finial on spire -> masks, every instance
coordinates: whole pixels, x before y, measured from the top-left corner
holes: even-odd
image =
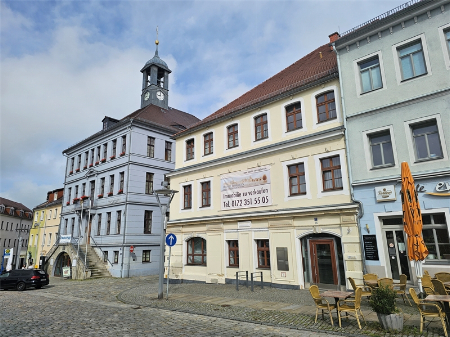
[[[158,38],[159,31],[158,30],[158,25],[156,28],[156,38],[155,42],[156,46],[155,56],[158,56],[158,47],[159,43]]]

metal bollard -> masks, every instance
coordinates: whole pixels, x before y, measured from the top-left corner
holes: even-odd
[[[236,272],[236,290],[239,291],[239,281],[238,276],[239,272]]]

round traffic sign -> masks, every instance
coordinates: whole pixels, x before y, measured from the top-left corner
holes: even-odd
[[[130,246],[130,247],[129,249],[132,254],[134,251],[134,246]]]

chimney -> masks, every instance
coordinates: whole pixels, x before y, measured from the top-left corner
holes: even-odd
[[[338,39],[339,39],[340,36],[338,32],[336,32],[332,33],[330,36],[329,34],[330,42],[331,43],[332,43]]]

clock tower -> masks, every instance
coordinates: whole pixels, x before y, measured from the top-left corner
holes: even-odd
[[[158,55],[158,49],[159,41],[155,40],[156,47],[155,56],[149,60],[141,70],[143,74],[141,101],[141,109],[151,104],[158,106],[165,109],[168,109],[168,76],[171,72],[167,65]]]

